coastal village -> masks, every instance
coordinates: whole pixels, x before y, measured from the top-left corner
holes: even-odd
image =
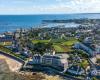
[[[21,74],[25,72],[32,72],[32,75],[36,75],[37,72],[41,72],[45,74],[52,75],[58,75],[64,78],[63,80],[100,80],[100,20],[98,19],[78,19],[74,20],[43,20],[40,26],[32,28],[26,29],[20,28],[22,29],[17,29],[16,31],[12,32],[7,32],[0,34],[0,59],[6,59],[7,64],[9,65],[9,69],[13,72],[18,72]],[[67,27],[66,26],[67,23],[74,23],[74,25],[77,24],[76,27],[71,26]],[[52,24],[57,24],[55,25],[50,25]],[[29,80],[33,80],[35,79],[31,79]]]

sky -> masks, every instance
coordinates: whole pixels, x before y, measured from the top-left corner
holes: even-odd
[[[0,0],[0,14],[63,14],[78,13],[100,13],[100,0]]]

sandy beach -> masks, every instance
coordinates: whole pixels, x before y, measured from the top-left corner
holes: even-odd
[[[9,69],[13,72],[15,72],[19,70],[22,66],[22,64],[15,60],[5,56],[0,54],[0,59],[1,59],[5,60],[8,65]]]

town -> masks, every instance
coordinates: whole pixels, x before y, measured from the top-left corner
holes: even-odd
[[[0,54],[11,58],[17,61],[22,64],[20,68],[16,69],[12,69],[15,70],[20,71],[24,71],[43,72],[52,75],[60,75],[66,78],[68,78],[68,80],[100,80],[100,20],[98,19],[78,19],[74,20],[43,20],[43,21],[40,26],[32,28],[26,29],[20,28],[22,29],[17,29],[16,31],[12,32],[7,32],[0,34]],[[76,25],[76,27],[69,25],[69,27],[66,27],[66,24],[70,24],[71,23],[74,25]],[[51,24],[55,24],[56,25],[51,25]]]

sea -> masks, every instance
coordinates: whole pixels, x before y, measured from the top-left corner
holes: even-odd
[[[100,19],[100,14],[98,13],[87,13],[89,14],[85,13],[83,14],[48,14],[34,15],[0,15],[0,33],[11,31],[15,31],[17,29],[22,28],[27,29],[25,28],[37,27],[37,25],[41,25],[42,20],[62,20],[77,19],[83,19],[87,18],[92,19]]]

